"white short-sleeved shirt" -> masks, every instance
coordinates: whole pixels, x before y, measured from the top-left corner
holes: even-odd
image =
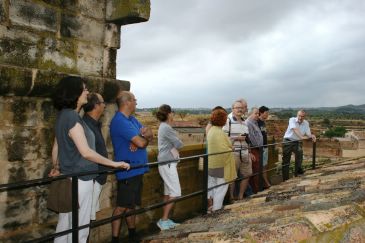
[[[300,139],[295,133],[293,130],[293,128],[299,128],[300,131],[302,135],[306,135],[309,137],[311,136],[311,132],[310,130],[309,123],[307,120],[303,120],[303,121],[300,125],[297,117],[293,117],[289,119],[289,124],[284,136],[284,139],[295,140],[300,140]]]
[[[232,114],[231,112],[228,116],[225,126],[222,128],[225,133],[229,134],[229,137],[232,138],[239,136],[242,134],[248,134],[249,132],[248,128],[244,121],[241,122],[234,119]],[[248,147],[247,143],[244,141],[235,141],[234,140],[233,145],[236,149],[240,149],[243,147]],[[244,154],[248,154],[248,150],[242,150],[243,155]]]

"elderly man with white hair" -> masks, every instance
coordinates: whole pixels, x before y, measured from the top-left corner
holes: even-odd
[[[293,117],[289,119],[289,124],[284,136],[283,144],[282,171],[283,181],[288,180],[289,178],[289,167],[290,163],[291,155],[294,151],[295,157],[295,173],[294,171],[295,176],[299,175],[304,174],[302,167],[303,153],[302,144],[301,140],[311,138],[314,143],[316,141],[316,137],[312,134],[309,125],[309,121],[305,120],[306,112],[303,110],[299,110],[297,113],[297,117]]]

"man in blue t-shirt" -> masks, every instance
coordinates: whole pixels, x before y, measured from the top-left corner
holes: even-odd
[[[115,173],[118,181],[117,206],[113,212],[113,216],[122,214],[132,210],[137,206],[141,205],[141,198],[143,175],[145,173],[149,170],[147,165],[148,161],[147,152],[146,148],[151,140],[153,136],[151,129],[144,127],[133,115],[136,109],[137,101],[132,93],[127,91],[123,91],[118,95],[117,102],[118,110],[111,121],[110,128],[110,133],[114,151],[115,161],[124,161],[130,163],[131,169],[127,171],[119,171]],[[117,219],[112,222],[112,242],[119,242],[119,237],[121,226],[121,219]],[[132,241],[136,239],[135,228],[135,215],[126,218],[126,223],[128,227],[129,237]]]

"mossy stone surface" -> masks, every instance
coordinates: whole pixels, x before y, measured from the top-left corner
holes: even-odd
[[[52,94],[55,86],[61,78],[65,77],[68,74],[51,71],[47,71],[39,70],[35,78],[34,85],[32,90],[29,94],[29,96],[44,97],[51,97]]]
[[[0,22],[6,21],[4,20],[6,19],[5,14],[4,1],[1,1],[0,4]]]
[[[111,0],[110,15],[111,16],[107,16],[107,20],[117,24],[124,25],[142,22],[148,21],[150,16],[150,0]]]
[[[8,39],[0,39],[0,63],[12,64],[23,67],[36,67],[38,50],[36,44],[23,41],[23,39],[16,39],[12,40]]]
[[[65,37],[71,37],[73,32],[75,32],[79,31],[81,27],[81,23],[78,21],[77,17],[72,15],[66,14],[62,14],[61,17],[61,28],[60,26],[61,35]]]
[[[20,69],[7,66],[1,66],[0,64],[0,95],[14,95],[25,96],[30,91],[32,84],[32,72],[28,69]]]
[[[71,39],[71,40],[60,39],[56,39],[55,37],[48,36],[44,36],[38,43],[38,47],[40,54],[41,58],[39,58],[38,68],[43,69],[56,71],[70,73],[77,73],[76,66],[76,62],[77,56],[76,52],[77,48],[76,40]]]
[[[57,30],[57,13],[55,9],[48,6],[35,1],[10,1],[9,8],[9,18],[13,25],[18,25],[24,27],[29,27],[36,30],[42,31],[46,31],[55,33]]]

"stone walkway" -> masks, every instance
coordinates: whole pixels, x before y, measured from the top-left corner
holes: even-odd
[[[159,233],[145,238],[143,242],[282,242],[296,242],[300,241],[311,242],[365,242],[365,158],[347,161],[325,166],[315,170],[307,171],[304,176],[295,178],[255,195],[250,199],[227,206],[218,212],[186,221],[175,229]]]

